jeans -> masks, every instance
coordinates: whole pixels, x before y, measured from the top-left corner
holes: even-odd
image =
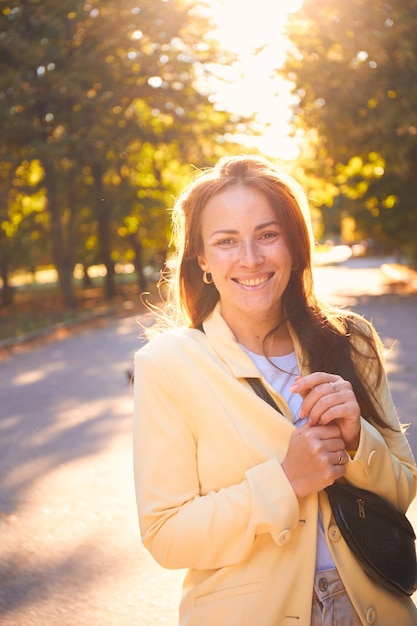
[[[362,626],[362,623],[357,614],[349,598],[342,582],[336,569],[332,569],[319,572],[315,575],[311,622],[311,626]]]

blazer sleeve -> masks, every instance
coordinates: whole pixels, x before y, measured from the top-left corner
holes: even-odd
[[[383,419],[391,427],[382,429],[371,424],[362,418],[361,436],[359,446],[353,461],[348,463],[346,479],[360,487],[374,492],[389,500],[397,508],[405,513],[416,493],[417,470],[414,458],[404,430],[401,425],[393,402],[385,370],[380,381],[378,379],[375,359],[371,358],[367,345],[356,338],[359,357],[359,368],[369,390],[380,409]],[[370,324],[367,331],[373,334],[382,362],[383,360],[383,347],[375,330]]]
[[[289,530],[299,523],[299,503],[277,459],[271,458],[242,472],[241,482],[228,485],[221,489],[204,494],[200,493],[197,461],[198,431],[183,401],[188,381],[178,379],[173,368],[153,355],[146,345],[135,355],[134,402],[134,472],[139,521],[143,543],[158,563],[168,568],[184,568],[211,569],[239,563],[248,555],[258,534],[269,532],[278,546],[284,543]],[[213,450],[213,464],[217,460]]]

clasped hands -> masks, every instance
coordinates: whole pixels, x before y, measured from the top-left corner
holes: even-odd
[[[316,372],[305,376],[298,376],[291,388],[291,392],[300,394],[303,399],[300,418],[308,417],[308,422],[292,433],[287,453],[282,466],[297,496],[303,497],[319,491],[323,489],[345,474],[349,455],[347,450],[357,450],[360,434],[360,408],[350,383],[339,376],[322,372]]]

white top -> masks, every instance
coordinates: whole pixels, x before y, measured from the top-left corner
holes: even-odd
[[[293,424],[298,428],[307,422],[308,418],[300,419],[299,414],[302,403],[301,395],[290,392],[290,388],[299,372],[295,352],[283,356],[267,358],[263,355],[254,354],[242,345],[241,346],[257,366],[259,370],[272,387],[285,399],[289,406],[293,417]],[[326,544],[322,522],[321,514],[319,513],[317,542],[316,565],[316,571],[320,571],[335,568],[335,564]]]

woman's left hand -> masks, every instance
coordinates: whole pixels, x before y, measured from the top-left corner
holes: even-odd
[[[291,388],[292,393],[298,393],[303,397],[302,409],[299,417],[308,417],[310,425],[325,425],[337,422],[347,449],[356,450],[359,444],[360,430],[361,426],[360,417],[360,408],[350,382],[337,375],[320,372],[315,372],[304,376],[298,376]]]

